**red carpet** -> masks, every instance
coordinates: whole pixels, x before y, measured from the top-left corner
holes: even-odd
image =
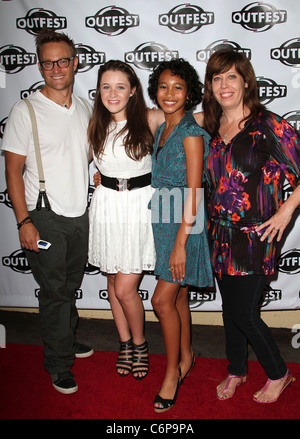
[[[0,350],[0,419],[153,419],[161,420],[200,419],[300,419],[300,364],[288,364],[296,380],[289,386],[276,403],[263,405],[253,402],[252,396],[265,382],[265,374],[257,361],[249,362],[248,382],[238,389],[234,397],[228,401],[219,401],[215,395],[215,387],[226,375],[227,360],[197,358],[195,367],[180,389],[178,399],[175,406],[165,414],[154,414],[151,404],[164,376],[165,356],[150,354],[150,372],[145,380],[138,382],[131,376],[126,378],[119,377],[115,371],[117,352],[95,352],[93,356],[85,359],[76,359],[73,369],[79,389],[77,393],[70,395],[62,395],[53,388],[49,376],[43,366],[43,347],[37,346],[12,344]]]

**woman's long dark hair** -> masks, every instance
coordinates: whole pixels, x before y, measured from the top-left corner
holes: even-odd
[[[213,95],[212,86],[213,77],[218,74],[227,72],[229,70],[234,66],[239,74],[241,75],[248,86],[245,90],[243,101],[244,106],[250,110],[250,114],[244,119],[249,120],[254,119],[264,107],[259,100],[257,87],[257,83],[254,70],[250,62],[244,54],[230,49],[221,49],[221,50],[214,52],[209,59],[207,65],[205,77],[204,92],[203,100],[202,104],[204,113],[204,127],[213,139],[218,133],[220,122],[220,118],[222,115],[222,108]]]
[[[129,157],[135,160],[140,160],[145,156],[152,153],[153,147],[153,136],[149,127],[147,117],[147,109],[143,95],[141,84],[134,70],[127,64],[118,60],[110,60],[99,68],[97,84],[94,106],[88,129],[88,139],[93,148],[94,154],[99,158],[104,150],[105,141],[109,132],[109,125],[114,119],[102,102],[100,92],[100,84],[103,73],[107,71],[119,71],[125,73],[129,81],[131,89],[136,88],[134,93],[129,100],[126,109],[126,114],[127,122],[125,126],[116,136],[126,133],[124,140],[124,145],[126,153]]]

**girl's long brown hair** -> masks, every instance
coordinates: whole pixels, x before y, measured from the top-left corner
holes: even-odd
[[[94,106],[88,129],[88,139],[93,148],[94,154],[99,158],[103,152],[105,143],[109,130],[109,124],[113,121],[113,117],[103,104],[101,99],[100,90],[100,83],[103,73],[107,71],[119,71],[125,73],[129,81],[131,88],[136,87],[135,93],[129,99],[126,109],[127,122],[125,126],[116,136],[126,133],[124,140],[124,145],[126,153],[129,157],[135,160],[140,160],[145,156],[152,153],[153,147],[153,136],[148,124],[147,115],[147,109],[143,95],[141,84],[134,70],[127,64],[118,60],[110,60],[99,68],[96,92]]]
[[[209,59],[207,65],[205,77],[204,92],[203,100],[202,104],[204,113],[204,127],[214,139],[218,133],[220,122],[220,118],[222,114],[222,108],[213,95],[212,88],[212,83],[214,75],[227,72],[233,65],[248,85],[245,91],[243,100],[244,106],[250,110],[250,114],[245,119],[250,120],[255,118],[264,107],[259,100],[257,87],[257,83],[254,70],[250,62],[244,54],[230,49],[221,49],[221,50],[214,52]]]

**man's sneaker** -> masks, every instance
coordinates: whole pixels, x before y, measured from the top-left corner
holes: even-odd
[[[74,349],[75,357],[78,358],[85,358],[91,356],[94,352],[92,348],[83,344],[77,343],[77,341],[74,345]]]
[[[78,387],[74,378],[73,379],[74,375],[69,371],[64,372],[56,374],[57,375],[52,375],[52,380],[54,388],[59,392],[64,394],[68,394],[75,393],[78,389]]]

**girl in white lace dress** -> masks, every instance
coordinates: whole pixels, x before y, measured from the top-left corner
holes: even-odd
[[[120,350],[117,363],[117,371],[122,376],[128,376],[131,372],[136,380],[144,379],[148,372],[148,345],[144,335],[144,311],[138,288],[144,270],[151,271],[155,265],[155,252],[151,222],[151,211],[147,208],[153,192],[151,185],[151,156],[153,145],[153,134],[161,120],[162,114],[154,110],[147,110],[143,96],[140,82],[131,66],[120,61],[110,60],[99,69],[94,108],[88,131],[89,139],[93,149],[94,161],[101,174],[101,183],[94,192],[90,208],[89,263],[100,268],[101,271],[107,273],[108,291],[110,304],[120,338]]]

